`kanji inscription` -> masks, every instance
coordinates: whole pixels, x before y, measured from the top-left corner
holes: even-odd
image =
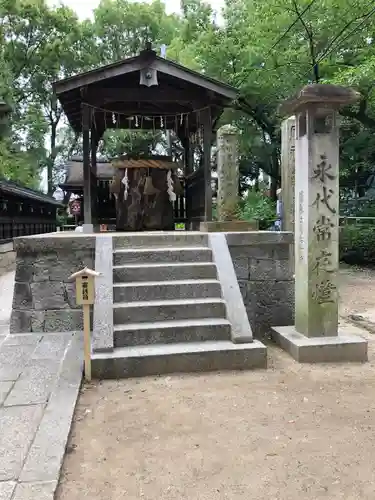
[[[322,270],[323,271],[330,273],[335,271],[332,268],[332,254],[329,250],[325,249],[321,249],[319,255],[315,258],[315,262],[314,266],[312,270],[315,271],[316,269],[318,276]]]
[[[317,241],[321,241],[330,240],[332,235],[332,230],[334,227],[334,225],[329,217],[324,215],[321,215],[317,220],[313,228],[313,231],[316,235]]]
[[[322,280],[317,283],[312,295],[313,299],[316,300],[319,304],[332,303],[335,301],[333,295],[336,290],[336,286],[328,280]]]
[[[82,297],[83,301],[87,301],[89,299],[88,290],[88,285],[87,281],[82,281]]]
[[[318,192],[315,200],[312,205],[316,205],[318,210],[319,210],[320,206],[323,205],[333,214],[336,214],[336,210],[335,208],[331,206],[329,201],[334,193],[333,189],[329,189],[325,186],[323,186],[322,190],[324,190],[322,194]]]
[[[331,173],[330,172],[332,169],[332,165],[327,162],[327,158],[325,154],[321,155],[320,154],[321,161],[316,167],[314,170],[314,174],[313,179],[320,179],[321,182],[324,183],[326,182],[326,179],[333,180],[335,179],[335,176]]]
[[[333,253],[326,245],[332,241],[332,235],[335,228],[335,220],[337,216],[337,211],[333,203],[334,190],[330,187],[332,181],[336,179],[332,166],[329,162],[325,153],[320,155],[320,161],[313,170],[311,181],[319,183],[315,198],[312,204],[316,209],[318,214],[314,225],[312,229],[315,236],[318,247],[313,256],[312,255],[313,263],[312,271],[316,274],[317,279],[312,293],[312,298],[319,304],[333,303],[336,299],[336,285],[330,281],[330,274],[335,272],[335,266],[333,260]]]

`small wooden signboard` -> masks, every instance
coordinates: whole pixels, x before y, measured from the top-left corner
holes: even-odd
[[[86,267],[85,268],[71,275],[69,279],[76,282],[76,299],[77,305],[83,305],[83,311],[84,341],[84,356],[85,378],[87,381],[91,381],[91,349],[90,326],[90,305],[93,305],[95,301],[95,278],[101,274]]]

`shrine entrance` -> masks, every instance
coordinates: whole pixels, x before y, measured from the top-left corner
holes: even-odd
[[[171,61],[158,57],[149,44],[146,49],[137,56],[54,83],[54,90],[74,131],[83,134],[83,157],[80,170],[82,178],[83,218],[85,231],[90,232],[115,212],[117,230],[130,231],[153,230],[174,230],[176,223],[183,223],[186,229],[195,228],[200,222],[212,220],[211,153],[213,133],[224,108],[230,105],[237,96],[237,91],[232,87],[202,75]],[[174,134],[184,152],[178,162],[173,156],[159,155],[136,157],[128,154],[107,162],[107,178],[103,178],[98,168],[97,155],[99,143],[106,129],[159,130],[166,134]],[[68,173],[66,181],[61,186],[65,191],[71,189],[72,183]]]

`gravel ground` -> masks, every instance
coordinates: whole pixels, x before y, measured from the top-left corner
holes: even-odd
[[[375,308],[375,269],[361,269],[349,267],[344,267],[340,269],[340,315],[345,316],[352,314],[359,313]]]
[[[267,371],[166,376],[116,381],[101,381],[83,387],[77,409],[56,500],[80,500],[85,497],[94,500],[181,500],[315,500],[320,499],[339,500],[373,500],[375,496],[375,401],[374,397],[375,337],[363,332],[369,339],[369,364],[300,365],[276,347],[269,347],[269,366]],[[371,272],[346,270],[341,275],[341,313],[347,314],[375,306],[375,280],[371,283]]]

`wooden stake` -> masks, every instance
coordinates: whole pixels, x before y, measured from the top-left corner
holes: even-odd
[[[84,366],[85,380],[89,382],[91,381],[91,349],[90,326],[90,304],[83,304],[83,315],[84,337]]]
[[[77,305],[83,305],[83,317],[84,339],[84,364],[85,380],[90,382],[92,377],[91,362],[91,340],[90,335],[91,331],[90,324],[90,305],[94,305],[95,301],[95,292],[94,283],[95,277],[100,276],[100,273],[92,270],[85,267],[85,268],[71,275],[69,279],[76,282],[76,299]]]

